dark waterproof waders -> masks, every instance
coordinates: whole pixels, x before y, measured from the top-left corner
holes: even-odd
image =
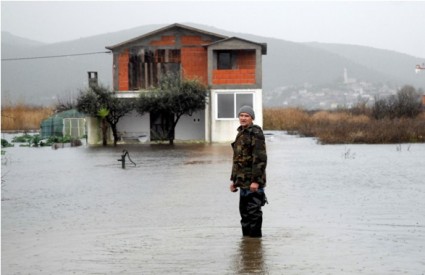
[[[240,200],[239,207],[241,218],[241,223],[243,236],[256,237],[262,237],[262,213],[261,208],[265,203],[266,200],[264,191],[261,189],[257,192],[252,192],[245,189],[241,189],[240,194]]]

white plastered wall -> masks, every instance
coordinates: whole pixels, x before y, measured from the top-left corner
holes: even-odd
[[[255,114],[255,118],[254,123],[262,127],[263,125],[262,95],[262,89],[216,89],[211,91],[211,133],[210,131],[211,138],[211,142],[230,142],[234,140],[237,133],[237,129],[239,126],[239,122],[238,118],[230,119],[217,119],[217,94],[220,93],[253,93],[253,106]]]
[[[151,140],[150,139],[150,114],[144,114],[143,116],[139,115],[136,111],[132,111],[132,112],[121,118],[117,126],[117,130],[121,136],[129,138],[133,137],[137,138],[138,136],[145,135],[148,137],[147,141]]]
[[[101,135],[100,131],[99,122],[97,118],[93,117],[86,117],[87,137],[87,143],[90,145],[95,145],[100,143],[101,139]]]
[[[175,132],[175,140],[200,140],[205,141],[205,111],[200,111],[192,114],[192,116],[185,115],[180,118],[176,127]]]

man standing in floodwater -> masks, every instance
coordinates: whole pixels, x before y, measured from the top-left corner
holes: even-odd
[[[261,208],[266,202],[266,197],[264,191],[266,184],[266,173],[267,157],[264,134],[260,126],[253,124],[255,117],[254,110],[249,106],[243,106],[238,113],[240,125],[238,128],[238,133],[234,142],[231,144],[233,149],[233,162],[231,178],[230,191],[235,193],[240,187],[240,197],[239,208],[241,219],[242,232],[243,236],[256,237],[262,237],[262,213]]]

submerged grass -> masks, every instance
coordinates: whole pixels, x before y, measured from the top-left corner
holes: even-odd
[[[43,107],[31,106],[23,104],[15,104],[17,105],[6,106],[2,106],[1,111],[1,131],[30,131],[39,130],[41,122],[45,119],[52,115],[54,112],[53,108],[47,107]]]
[[[377,144],[388,143],[421,142],[425,142],[425,113],[423,112],[415,118],[375,119],[369,115],[369,112],[359,113],[354,113],[349,110],[327,111],[308,112],[300,109],[288,108],[266,108],[264,111],[264,129],[269,130],[285,130],[289,133],[307,137],[316,137],[321,144],[338,144],[361,143]]]
[[[371,116],[370,110],[366,109],[359,111],[348,110],[328,111],[308,111],[297,108],[265,108],[263,113],[265,130],[284,130],[291,134],[296,134],[307,137],[316,137],[321,144],[338,144],[361,143],[379,144],[384,143],[425,142],[425,112],[420,113],[416,118],[376,119]],[[39,130],[42,121],[50,116],[54,113],[54,109],[50,107],[39,107],[21,104],[2,107],[1,114],[1,131],[26,131]]]

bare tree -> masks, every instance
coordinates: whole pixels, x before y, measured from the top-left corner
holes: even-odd
[[[397,94],[397,117],[407,117],[412,118],[417,116],[421,111],[422,106],[421,99],[420,95],[416,91],[414,87],[405,85]]]
[[[75,109],[77,105],[77,96],[76,96],[71,92],[67,92],[66,95],[61,95],[57,97],[57,102],[55,105],[55,112],[59,112]]]
[[[421,111],[422,106],[420,94],[416,91],[414,87],[407,85],[399,90],[397,94],[384,99],[376,99],[372,111],[373,116],[377,119],[389,118],[391,119],[404,117],[413,118],[417,116]]]

